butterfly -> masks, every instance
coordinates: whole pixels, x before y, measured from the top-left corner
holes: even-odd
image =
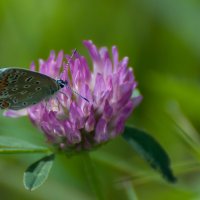
[[[43,74],[25,69],[19,68],[0,68],[0,109],[6,109],[19,110],[38,103],[45,99],[47,99],[56,93],[64,87],[68,86],[68,82],[60,79],[57,80]]]

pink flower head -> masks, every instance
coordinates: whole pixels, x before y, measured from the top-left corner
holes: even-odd
[[[135,90],[137,84],[133,75],[132,68],[128,68],[128,58],[126,57],[120,61],[118,57],[118,49],[113,45],[111,58],[106,47],[98,49],[91,41],[84,41],[84,45],[88,49],[92,62],[92,71],[84,56],[76,55],[76,58],[70,60],[68,56],[64,56],[61,50],[56,58],[55,52],[51,52],[49,58],[45,61],[39,59],[39,72],[47,75],[53,78],[65,80],[69,82],[70,88],[65,87],[59,91],[49,100],[27,108],[26,112],[33,123],[36,126],[44,133],[48,141],[64,151],[74,150],[76,151],[89,150],[117,136],[123,132],[126,119],[129,117],[133,110],[140,102],[142,96],[133,97],[132,95]],[[6,112],[6,116],[16,116],[16,111],[11,110]],[[74,94],[71,89],[77,91],[81,96]],[[30,70],[37,69],[33,63]],[[69,65],[66,64],[68,59],[69,61]],[[88,101],[80,97],[85,97]],[[22,115],[22,112],[18,113],[18,115]]]

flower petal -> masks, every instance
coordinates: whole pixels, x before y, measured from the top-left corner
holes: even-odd
[[[74,122],[75,127],[79,129],[83,128],[84,126],[84,117],[83,113],[80,108],[80,107],[75,104],[75,102],[72,102],[71,107],[70,105],[70,110],[69,114],[70,120],[73,124]]]
[[[88,41],[84,41],[83,44],[88,48],[90,55],[91,56],[93,61],[95,62],[99,62],[100,60],[100,55],[97,48],[96,47],[91,40],[86,40]]]
[[[98,73],[96,77],[95,85],[94,90],[94,97],[95,95],[96,99],[100,99],[101,97],[105,91],[106,86],[105,83],[104,79],[102,75],[103,74]]]
[[[96,119],[95,121],[94,111],[92,107],[91,110],[91,111],[89,116],[87,120],[86,121],[85,126],[85,130],[88,132],[90,132],[94,130]]]
[[[25,116],[29,113],[27,113],[27,109],[23,109],[18,111],[14,110],[8,110],[4,111],[3,115],[7,117],[17,118],[18,117]]]
[[[107,121],[110,119],[111,119],[113,113],[113,109],[111,105],[110,105],[108,100],[105,101],[105,102],[103,115]]]
[[[118,57],[118,51],[116,46],[113,46],[112,49],[113,60],[113,64],[114,68],[113,71],[116,72],[118,67],[119,61],[119,57],[118,59],[119,55]]]
[[[108,139],[107,128],[107,124],[105,119],[102,118],[101,117],[97,123],[95,132],[95,136],[94,137],[95,141],[99,143],[104,142]]]

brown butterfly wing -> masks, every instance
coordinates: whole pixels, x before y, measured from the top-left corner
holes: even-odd
[[[42,74],[24,69],[16,68],[2,68],[4,69],[0,69],[0,108],[4,109],[7,108],[15,110],[21,109],[27,107],[31,105],[36,104],[45,99],[48,98],[60,89],[58,84],[57,84],[56,80],[43,74]]]

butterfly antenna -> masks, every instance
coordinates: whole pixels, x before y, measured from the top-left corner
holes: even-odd
[[[69,66],[70,62],[73,58],[77,52],[77,51],[76,47],[72,52],[72,54],[69,59],[68,58],[65,68],[66,72],[67,70],[66,66]]]
[[[68,60],[66,64],[65,69],[67,72],[66,66],[69,66],[70,62],[73,58],[77,52],[77,49],[75,48],[72,53],[72,54]],[[89,100],[88,99],[84,97],[76,91],[74,90],[69,86],[67,86],[73,93],[79,96],[86,101],[89,102]]]
[[[89,100],[80,94],[76,91],[74,90],[69,86],[67,86],[73,93],[79,96],[86,101],[89,102]]]

